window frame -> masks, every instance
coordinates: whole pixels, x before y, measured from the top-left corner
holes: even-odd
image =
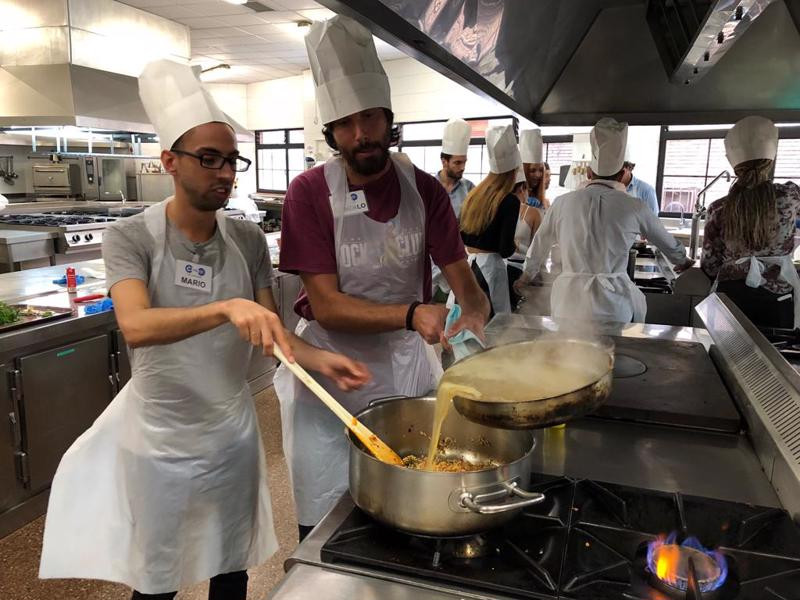
[[[262,129],[255,131],[256,138],[255,151],[256,187],[258,193],[286,194],[290,181],[289,174],[290,170],[289,163],[289,150],[294,149],[304,149],[304,143],[289,143],[290,132],[295,131],[305,131],[302,127],[288,128]],[[286,188],[282,190],[270,189],[261,187],[259,168],[259,150],[277,150],[284,149],[285,157],[285,170],[284,174],[286,183]],[[279,131],[283,131],[284,143],[280,144],[263,144],[259,143],[261,133],[272,133]]]
[[[657,172],[656,185],[656,192],[659,205],[659,217],[670,218],[681,218],[681,212],[667,212],[661,210],[663,187],[665,175],[664,170],[665,166],[667,142],[675,140],[709,140],[706,156],[706,173],[703,181],[713,179],[718,173],[708,173],[711,156],[711,140],[724,139],[729,129],[670,130],[668,125],[662,125],[660,134]],[[779,140],[790,139],[800,139],[800,126],[779,127]],[[733,175],[733,169],[729,167],[728,171]],[[705,203],[708,207],[708,198]],[[800,172],[797,178],[800,179]]]

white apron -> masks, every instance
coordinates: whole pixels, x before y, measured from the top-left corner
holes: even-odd
[[[266,466],[255,412],[246,377],[252,346],[241,339],[230,323],[172,344],[137,348],[132,351],[132,378],[90,428],[66,451],[53,481],[46,522],[40,572],[42,578],[81,577],[121,582],[147,594],[167,593],[223,573],[241,570],[262,563],[277,550],[266,478]],[[166,242],[166,201],[145,210],[146,225],[158,244],[153,259],[149,290],[152,307],[190,307],[235,297],[253,298],[252,282],[244,257],[226,233],[226,218],[219,210],[216,222],[226,246],[223,272],[214,273],[211,294],[175,285],[176,262]]]
[[[787,282],[793,289],[794,329],[800,328],[800,278],[794,265],[791,254],[781,256],[752,256],[739,258],[734,262],[739,265],[749,261],[749,269],[745,282],[748,287],[755,288],[761,287],[766,281],[762,275],[768,266],[779,265],[780,269],[778,279]],[[710,293],[714,293],[718,287],[718,277],[713,283]]]
[[[489,287],[490,300],[494,314],[507,313],[511,312],[508,276],[506,261],[497,253],[468,253],[468,264],[476,263]],[[448,306],[452,306],[455,301],[455,296],[451,291],[448,301]]]
[[[562,271],[554,280],[551,293],[551,315],[556,319],[594,320],[626,323],[631,321],[643,323],[646,317],[647,307],[645,295],[630,278],[626,270],[609,273],[581,273]],[[586,185],[604,185],[604,182],[590,182]],[[598,248],[598,252],[604,252],[605,248]]]
[[[425,241],[425,213],[422,199],[417,191],[413,166],[404,154],[391,153],[401,188],[400,204],[397,216],[386,224],[375,221],[361,213],[344,215],[345,197],[348,192],[344,163],[341,158],[333,158],[325,164],[324,171],[333,210],[337,267],[340,290],[349,295],[380,303],[409,303],[422,298],[424,260],[428,260]],[[283,447],[290,469],[299,524],[307,526],[316,525],[348,488],[348,444],[341,421],[281,364],[274,378],[275,389],[281,404]],[[368,364],[373,380],[358,391],[343,392],[327,379],[319,382],[352,413],[358,412],[375,399],[392,395],[417,396],[433,389],[443,371],[432,349],[416,332],[403,330],[377,334],[353,334],[326,330],[316,321],[300,320],[295,333],[312,345],[346,355]]]

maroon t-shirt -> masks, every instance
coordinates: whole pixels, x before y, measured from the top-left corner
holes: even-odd
[[[337,274],[337,269],[333,215],[329,199],[330,192],[324,177],[324,166],[318,166],[295,177],[290,184],[283,205],[281,230],[280,271],[293,273]],[[427,253],[440,268],[466,257],[457,222],[447,192],[435,178],[415,167],[416,184],[423,201],[426,216],[425,233]],[[398,214],[400,200],[400,185],[393,163],[389,170],[379,179],[363,187],[350,186],[351,190],[364,189],[368,207],[366,216],[380,222],[387,222]],[[295,306],[296,313],[308,320],[313,320],[313,314],[305,291],[301,290]],[[424,260],[424,301],[429,301],[431,294],[431,277],[430,260]]]

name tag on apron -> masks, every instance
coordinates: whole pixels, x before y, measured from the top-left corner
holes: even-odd
[[[182,260],[176,260],[175,285],[208,293],[212,293],[212,284],[213,274],[212,267]]]
[[[347,216],[357,214],[367,213],[368,207],[364,191],[362,190],[354,191],[348,192],[345,198],[344,215]]]

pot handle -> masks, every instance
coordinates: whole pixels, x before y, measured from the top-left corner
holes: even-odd
[[[368,403],[368,408],[369,408],[388,402],[400,399],[411,398],[408,396],[396,395],[394,396],[390,396],[379,398],[373,400]]]
[[[462,492],[459,498],[459,503],[462,507],[479,514],[496,514],[515,510],[540,503],[545,499],[545,495],[538,492],[530,492],[520,489],[517,483],[506,483],[501,484],[506,490],[487,494],[475,495],[467,491]],[[518,496],[522,500],[499,504],[484,504],[481,502],[497,498],[499,494],[507,494]]]

